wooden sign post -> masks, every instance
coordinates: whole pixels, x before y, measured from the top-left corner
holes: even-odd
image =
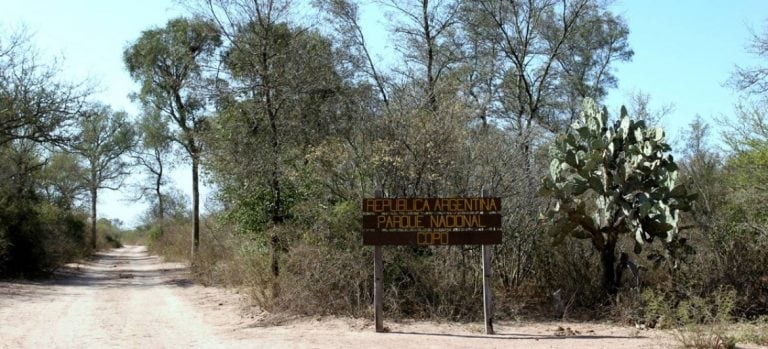
[[[383,198],[381,191],[377,190],[374,198],[363,198],[363,245],[374,245],[374,311],[376,331],[383,332],[382,310],[383,294],[383,266],[381,245],[482,245],[483,295],[485,326],[486,334],[493,334],[492,317],[493,300],[490,286],[491,270],[490,245],[502,243],[502,231],[501,202],[500,198],[488,197],[486,190],[481,197],[465,198]]]
[[[382,315],[383,309],[383,272],[382,249],[382,245],[376,245],[374,248],[374,311],[376,332],[382,332],[384,331]],[[381,190],[377,190],[375,193],[375,198],[380,198],[383,196]]]
[[[490,248],[491,246],[484,244],[481,248],[483,279],[483,296],[485,331],[486,334],[494,334],[493,325],[493,297],[492,290],[490,286],[490,280],[492,275],[491,262],[491,252]],[[487,190],[482,190],[482,197],[484,198],[489,196]]]

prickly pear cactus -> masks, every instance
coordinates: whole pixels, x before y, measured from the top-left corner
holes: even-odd
[[[639,254],[643,244],[660,238],[669,243],[675,239],[680,212],[689,210],[694,196],[689,194],[685,186],[677,183],[678,168],[669,152],[671,148],[665,141],[665,136],[662,128],[648,128],[643,120],[635,121],[630,119],[625,108],[621,108],[620,119],[608,126],[607,112],[590,99],[585,99],[578,120],[563,134],[558,135],[550,152],[551,161],[549,174],[542,179],[542,190],[552,196],[556,203],[543,215],[553,222],[552,234],[557,243],[568,236],[592,239],[595,246],[600,250],[608,243],[614,244],[620,234],[631,234],[636,241],[635,250]]]

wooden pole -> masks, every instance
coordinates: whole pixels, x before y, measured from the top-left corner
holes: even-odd
[[[376,332],[384,332],[383,319],[383,275],[382,248],[379,244],[374,247],[374,306],[375,328]],[[382,190],[375,190],[375,197],[379,198],[383,196]]]
[[[490,286],[490,280],[492,275],[491,264],[491,245],[482,245],[481,249],[483,278],[483,300],[484,310],[485,332],[486,334],[490,335],[494,334],[493,325],[493,299],[492,290]],[[484,189],[482,191],[482,197],[489,197],[488,191]]]

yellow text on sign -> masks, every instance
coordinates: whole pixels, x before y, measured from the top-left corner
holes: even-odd
[[[448,232],[417,232],[417,245],[447,245],[449,242],[449,237]]]
[[[376,228],[381,229],[411,229],[434,228],[484,228],[488,227],[481,221],[480,215],[434,215],[430,216],[414,215],[383,215],[377,217]]]
[[[430,212],[457,212],[498,211],[497,200],[490,198],[439,198],[435,199],[417,198],[400,198],[394,199],[380,198],[374,199],[366,199],[364,203],[364,209],[368,212]]]

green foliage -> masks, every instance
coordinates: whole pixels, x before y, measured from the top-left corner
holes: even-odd
[[[643,310],[647,321],[653,321],[660,328],[677,328],[692,325],[720,325],[729,323],[733,318],[737,300],[737,292],[735,288],[723,285],[706,296],[693,295],[680,299],[675,295],[652,289],[648,289],[642,292]]]
[[[173,149],[172,139],[168,124],[161,113],[156,110],[146,110],[137,125],[139,139],[136,149],[131,153],[135,163],[142,168],[147,175],[146,179],[139,185],[142,197],[152,205],[152,220],[158,220],[162,227],[169,206],[174,206],[175,202],[167,202],[175,198],[168,198],[163,187],[167,185],[167,176],[173,165],[170,156]]]
[[[221,191],[222,199],[232,203],[230,209],[222,215],[222,219],[237,228],[238,233],[260,238],[262,242],[266,242],[265,232],[269,229],[272,218],[276,211],[274,193],[267,187],[249,187],[238,190],[231,190]],[[281,203],[278,214],[288,221],[294,218],[293,207],[301,194],[289,181],[282,181],[281,190]]]
[[[41,189],[46,178],[46,167],[38,145],[29,141],[17,141],[0,147],[0,162],[6,164],[0,168],[0,215],[0,270],[0,275],[31,276],[49,272],[74,258],[83,256],[87,249],[83,235],[84,225],[83,218],[77,211],[43,200],[46,196]]]
[[[84,106],[89,91],[78,84],[69,83],[60,79],[58,67],[41,62],[26,32],[7,34],[0,31],[0,164],[0,263],[0,276],[33,276],[49,272],[72,259],[84,256],[88,250],[84,238],[84,218],[73,206],[80,189],[77,161],[52,149],[64,146],[74,138],[76,115]]]
[[[41,62],[28,33],[21,31],[7,35],[0,29],[0,146],[5,146],[9,143],[23,140],[41,144],[65,145],[72,137],[71,131],[76,112],[84,106],[86,97],[91,93],[82,86],[64,81],[59,77],[60,71],[57,66]]]
[[[97,221],[97,229],[100,233],[100,236],[103,237],[103,242],[110,248],[119,248],[123,246],[121,240],[121,236],[123,232],[114,222],[107,219],[102,218]]]
[[[678,169],[671,155],[667,154],[671,149],[665,141],[663,129],[657,128],[648,128],[642,120],[638,121],[631,120],[623,107],[619,120],[609,126],[607,112],[602,110],[590,99],[585,99],[579,118],[565,134],[558,135],[551,150],[550,172],[542,181],[542,190],[556,200],[555,204],[547,213],[546,217],[554,220],[552,234],[557,242],[568,236],[592,239],[598,249],[621,234],[632,234],[636,242],[636,253],[640,252],[642,244],[653,241],[658,238],[670,244],[677,237],[680,212],[690,211],[690,203],[695,198],[684,185],[677,183]]]
[[[83,216],[64,211],[52,205],[26,200],[18,200],[10,205],[0,207],[0,221],[4,222],[0,230],[0,235],[4,240],[5,250],[4,256],[0,256],[0,275],[21,276],[33,276],[53,271],[63,264],[76,258],[84,257],[89,250],[85,238],[85,221]]]
[[[158,110],[151,110],[145,113],[144,113],[138,123],[137,129],[141,138],[141,146],[145,149],[157,149],[162,152],[170,152],[171,144],[170,132],[168,123],[163,119],[163,115]]]
[[[151,197],[149,201],[150,205],[142,216],[143,223],[155,226],[163,226],[190,219],[191,214],[187,198],[182,192],[175,188],[167,186],[161,195],[163,200],[162,215],[160,205],[156,197]],[[157,233],[162,234],[162,230]]]
[[[737,337],[740,342],[753,343],[759,345],[768,346],[768,322],[764,317],[752,323],[743,325],[738,333]]]
[[[156,147],[164,147],[166,137],[181,145],[193,157],[199,157],[196,141],[196,133],[202,130],[205,118],[203,114],[206,104],[206,96],[202,91],[203,66],[211,57],[221,44],[220,33],[214,24],[207,21],[183,18],[169,20],[165,27],[143,31],[140,37],[125,50],[123,58],[126,67],[132,78],[141,84],[141,89],[137,95],[144,107],[146,116],[140,125],[143,129],[145,146]]]
[[[192,255],[198,249],[200,237],[199,214],[199,173],[201,154],[200,134],[207,129],[206,106],[209,96],[205,87],[204,66],[214,55],[221,43],[220,32],[214,22],[199,19],[176,18],[168,22],[164,28],[158,28],[144,31],[136,42],[132,43],[124,52],[123,60],[132,78],[141,84],[141,89],[138,95],[146,113],[153,117],[163,116],[166,125],[171,124],[166,134],[161,133],[145,138],[145,145],[151,145],[155,150],[155,165],[161,164],[161,155],[158,151],[165,137],[180,145],[185,151],[192,163],[192,206],[193,214],[192,241]],[[155,189],[161,216],[163,211],[162,196],[159,185],[156,184]],[[158,182],[162,180],[161,172],[154,171]],[[155,169],[159,168],[151,165]]]
[[[682,348],[722,349],[735,348],[736,338],[729,334],[727,327],[732,322],[737,296],[736,288],[728,287],[721,287],[708,295],[704,296],[692,295],[683,299],[651,289],[645,290],[642,295],[646,322],[662,329],[674,329],[675,338]]]
[[[73,153],[79,155],[86,164],[86,169],[83,178],[87,183],[89,189],[98,188],[98,189],[111,187],[116,183],[120,182],[121,178],[126,175],[129,164],[122,156],[134,148],[136,138],[136,131],[128,121],[127,113],[120,111],[116,112],[106,105],[96,105],[91,109],[85,111],[79,121],[79,134],[77,140],[71,147]]]
[[[162,232],[159,226],[152,226],[146,233],[148,238],[150,242],[150,244],[155,241],[160,240],[158,239],[162,236]]]
[[[722,212],[727,213],[732,222],[740,224],[744,228],[751,228],[755,233],[764,234],[768,228],[768,214],[766,214],[766,200],[768,200],[768,160],[768,145],[761,145],[755,144],[753,147],[737,152],[726,160],[723,173],[723,182],[729,188],[728,201],[722,206]]]
[[[219,32],[213,23],[183,18],[176,18],[168,22],[164,28],[156,28],[143,31],[141,37],[124,52],[124,62],[133,79],[141,83],[139,98],[146,103],[161,108],[176,103],[172,99],[176,93],[185,100],[181,102],[188,107],[190,113],[204,107],[203,95],[187,93],[181,96],[182,92],[188,92],[190,80],[200,76],[201,72],[201,60],[212,54],[221,43]]]
[[[708,292],[724,285],[738,289],[734,315],[743,318],[753,318],[768,313],[768,275],[765,266],[768,261],[765,251],[768,246],[768,217],[766,213],[767,191],[765,174],[768,167],[766,156],[766,141],[768,134],[765,103],[744,103],[736,106],[734,120],[721,121],[721,133],[723,141],[729,148],[727,152],[719,154],[711,149],[706,140],[706,126],[700,119],[692,123],[687,142],[688,148],[683,166],[699,196],[693,211],[694,227],[688,237],[697,247],[698,253],[691,264],[686,266],[676,278],[683,288]]]
[[[86,171],[75,154],[61,151],[53,153],[43,168],[41,175],[42,185],[46,195],[46,199],[61,208],[66,210],[74,207],[78,199],[82,199],[83,195],[87,189],[84,179],[87,176]]]
[[[135,129],[128,121],[126,112],[113,112],[110,107],[103,105],[95,105],[84,112],[79,121],[79,133],[76,142],[70,145],[70,151],[80,157],[85,164],[83,174],[82,181],[88,190],[91,204],[91,242],[94,250],[97,246],[97,196],[100,189],[118,190],[123,184],[124,178],[129,174],[128,169],[130,165],[125,157],[135,146],[136,136]]]

